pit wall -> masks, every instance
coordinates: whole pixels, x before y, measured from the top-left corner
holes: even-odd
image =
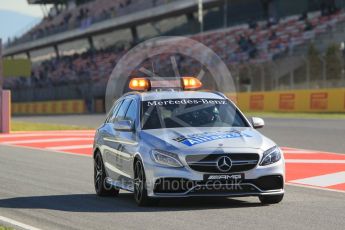
[[[246,112],[319,112],[340,113],[345,112],[345,88],[341,88],[337,89],[304,90],[261,92],[239,93],[235,96],[231,94],[227,94],[227,96],[236,102],[240,109]],[[49,101],[26,103],[12,103],[12,114],[17,115],[21,115],[56,114],[81,114],[87,112],[86,104],[84,100],[66,100],[62,101]],[[93,111],[99,113],[104,112],[104,105],[103,101],[98,99],[93,102]]]

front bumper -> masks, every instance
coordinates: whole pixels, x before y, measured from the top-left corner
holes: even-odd
[[[250,196],[273,195],[284,194],[283,182],[283,178],[279,175],[272,175],[259,178],[255,180],[247,180],[231,182],[225,182],[219,181],[215,182],[195,181],[191,181],[183,179],[175,178],[166,178],[157,180],[153,192],[153,196],[158,197],[178,197],[201,196],[226,196],[237,197]],[[161,181],[169,181],[173,180],[175,183],[165,183]],[[262,181],[272,181],[271,183],[267,183],[265,188],[265,182],[262,183]]]
[[[254,169],[240,173],[244,174],[244,179],[239,181],[234,181],[230,182],[224,181],[210,182],[204,180],[204,174],[211,174],[194,171],[188,167],[180,168],[173,168],[158,166],[153,162],[146,163],[145,167],[148,196],[153,197],[181,197],[204,196],[216,196],[237,197],[254,196],[275,195],[284,194],[285,166],[283,159],[269,166],[261,166],[257,165]],[[167,180],[172,180],[175,184],[168,189],[159,187],[161,183]],[[185,184],[182,190],[177,184]],[[213,173],[216,175],[220,173]]]

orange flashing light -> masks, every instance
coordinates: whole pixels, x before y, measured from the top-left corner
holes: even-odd
[[[183,88],[187,90],[190,89],[198,89],[202,87],[202,84],[200,80],[194,77],[182,77],[183,83]]]
[[[132,90],[144,91],[149,90],[150,86],[150,83],[148,79],[142,78],[134,78],[132,79],[131,79],[129,84],[129,88]]]

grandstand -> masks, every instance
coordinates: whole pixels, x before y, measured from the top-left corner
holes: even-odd
[[[328,47],[324,45],[332,43],[339,44],[345,40],[345,20],[344,1],[305,0],[295,1],[271,0],[204,0],[204,23],[201,27],[198,21],[198,1],[170,0],[75,0],[71,1],[31,0],[30,4],[43,4],[54,3],[54,6],[42,21],[20,37],[5,45],[4,56],[13,58],[26,56],[33,62],[33,70],[30,78],[7,78],[3,86],[12,90],[14,102],[81,99],[90,101],[104,98],[106,84],[112,70],[123,54],[133,46],[145,39],[161,35],[184,35],[201,42],[216,52],[230,68],[236,80],[237,87],[240,91],[257,90],[273,90],[283,88],[327,87],[324,80],[327,75],[327,69],[320,80],[310,77],[311,73],[308,52],[311,43],[318,50],[321,57]],[[196,74],[200,66],[193,60],[181,56],[180,68],[183,73]],[[155,63],[157,72],[163,71],[169,63],[168,58],[160,57]],[[331,81],[332,87],[344,86],[344,75],[340,75]],[[341,67],[345,61],[340,58]],[[320,57],[320,62],[326,62]]]

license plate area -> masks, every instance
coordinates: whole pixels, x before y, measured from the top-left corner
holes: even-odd
[[[238,183],[243,180],[245,179],[244,173],[235,173],[233,174],[204,174],[203,178],[204,180],[204,182],[213,182],[230,183]]]

